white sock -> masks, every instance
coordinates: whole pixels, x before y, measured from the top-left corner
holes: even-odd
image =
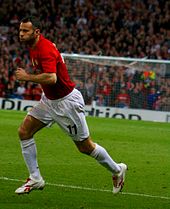
[[[97,143],[95,148],[90,155],[97,160],[100,164],[106,168],[114,174],[120,172],[120,166],[114,161],[112,159],[105,149],[99,145]]]
[[[36,146],[35,142],[33,138],[26,140],[21,140],[21,143],[20,141],[23,156],[28,169],[31,177],[36,180],[38,180],[42,177],[41,176],[38,166],[37,159],[37,153]]]

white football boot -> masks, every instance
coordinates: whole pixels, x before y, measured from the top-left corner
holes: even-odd
[[[42,190],[44,188],[45,184],[45,182],[41,176],[41,179],[37,181],[37,180],[32,179],[29,177],[24,184],[20,187],[16,189],[15,193],[18,194],[29,194],[30,191],[35,190]]]
[[[127,169],[127,165],[123,163],[119,163],[121,164],[117,164],[120,166],[121,170],[119,173],[112,176],[113,184],[113,193],[115,194],[121,191],[124,185],[125,177],[126,172],[128,168]]]

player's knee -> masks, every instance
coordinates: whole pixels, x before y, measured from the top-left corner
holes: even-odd
[[[21,125],[18,129],[18,134],[20,139],[23,140],[27,139],[32,138],[32,134],[26,129],[22,126]]]
[[[93,150],[95,149],[95,145],[89,137],[88,138],[82,141],[75,142],[76,145],[79,151],[84,154],[90,155]]]
[[[85,147],[78,147],[78,149],[80,152],[80,153],[88,155],[90,155],[91,151],[92,150],[90,150]]]
[[[82,145],[77,146],[79,151],[84,154],[89,155],[90,155],[94,148],[93,146],[86,145],[82,144]]]

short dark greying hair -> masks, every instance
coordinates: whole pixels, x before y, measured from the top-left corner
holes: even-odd
[[[24,23],[31,22],[33,26],[34,30],[35,29],[37,28],[41,30],[41,23],[39,19],[35,16],[27,16],[23,18],[20,22],[20,23]]]

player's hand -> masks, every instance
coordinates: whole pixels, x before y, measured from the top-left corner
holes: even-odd
[[[15,70],[16,78],[18,80],[23,81],[27,81],[28,79],[28,75],[26,71],[22,68],[17,68],[16,72]]]

